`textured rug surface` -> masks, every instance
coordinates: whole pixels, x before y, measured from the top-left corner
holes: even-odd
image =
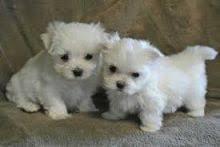
[[[216,146],[220,146],[220,99],[209,99],[208,102],[206,112],[206,116],[202,118],[193,118],[188,116],[183,112],[178,112],[164,116],[164,125],[161,130],[155,133],[148,133],[140,131],[138,127],[139,120],[134,117],[128,118],[127,120],[115,121],[108,121],[101,118],[99,113],[73,113],[72,117],[66,120],[54,121],[50,119],[40,112],[30,114],[15,108],[14,104],[7,102],[0,102],[0,146],[34,146],[38,147],[45,146],[116,146]]]

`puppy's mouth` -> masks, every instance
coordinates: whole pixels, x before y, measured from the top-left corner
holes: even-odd
[[[89,78],[93,75],[88,72],[82,70],[80,71],[73,71],[73,78],[76,80],[84,80]]]
[[[136,92],[132,92],[125,89],[117,89],[117,92],[128,95],[134,95],[135,93]]]
[[[117,91],[122,92],[120,93],[125,93],[123,89],[117,89]]]
[[[85,80],[90,78],[96,74],[92,73],[86,72],[88,73],[86,73],[79,77],[76,77],[74,76],[75,79],[80,80]]]

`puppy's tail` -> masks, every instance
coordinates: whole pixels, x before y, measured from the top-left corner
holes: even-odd
[[[195,46],[191,46],[187,47],[185,51],[186,53],[191,55],[195,57],[195,58],[199,58],[203,60],[214,60],[216,57],[218,53],[215,49],[211,48],[212,47],[204,46],[197,45]]]

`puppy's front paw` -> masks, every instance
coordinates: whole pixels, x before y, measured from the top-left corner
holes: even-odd
[[[150,124],[146,125],[141,125],[140,128],[142,131],[149,132],[155,132],[159,130],[160,128],[160,127],[154,124]]]
[[[92,99],[87,99],[89,100],[86,100],[80,103],[80,105],[78,107],[79,111],[82,112],[97,112],[98,110],[95,106],[91,100]]]
[[[54,111],[48,111],[48,113],[47,113],[49,117],[50,117],[55,120],[59,120],[64,119],[71,117],[71,115],[67,113],[62,113]]]
[[[112,120],[118,120],[121,118],[115,115],[110,112],[105,112],[100,115],[105,119]]]
[[[40,108],[41,107],[37,104],[33,103],[29,102],[31,103],[27,102],[29,103],[24,103],[24,104],[17,106],[20,108],[25,110],[23,111],[30,112],[37,112]]]
[[[163,112],[163,113],[167,114],[168,113],[174,113],[176,111],[176,107],[166,107]]]
[[[197,109],[199,110],[193,110],[192,112],[192,110],[186,114],[190,115],[188,116],[197,117],[203,117],[204,115],[204,109]]]

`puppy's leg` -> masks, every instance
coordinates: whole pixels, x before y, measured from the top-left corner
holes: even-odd
[[[40,108],[40,106],[36,103],[32,102],[35,100],[33,100],[29,97],[33,97],[33,95],[30,91],[30,93],[28,93],[29,91],[25,93],[23,91],[25,90],[22,90],[20,85],[18,86],[16,86],[12,87],[11,83],[7,86],[7,90],[8,90],[6,94],[8,99],[16,103],[17,107],[24,110],[24,111],[29,112],[35,112],[39,110]]]
[[[139,97],[140,104],[141,108],[139,115],[141,122],[142,123],[140,127],[141,130],[149,132],[154,132],[160,129],[162,125],[163,111],[166,105],[165,101],[164,100],[164,95],[159,92],[161,91],[158,91],[152,88],[153,89],[148,89],[143,97]]]
[[[188,100],[185,105],[188,110],[189,108],[189,112],[187,114],[194,117],[200,117],[204,116],[205,112],[204,113],[205,109],[205,104],[206,102],[205,97],[192,97],[191,99],[193,100]]]
[[[141,123],[140,129],[147,132],[154,132],[160,129],[162,125],[162,115],[161,113],[157,113],[145,111],[141,111],[143,112],[140,112],[139,117],[141,121],[142,125]]]
[[[67,109],[63,101],[55,99],[53,102],[54,103],[51,103],[49,107],[45,108],[47,109],[47,112],[48,116],[55,120],[65,119],[71,116],[71,115],[68,114]]]
[[[43,104],[45,110],[47,111],[46,114],[50,117],[55,120],[65,119],[71,116],[71,115],[68,114],[67,109],[65,104],[60,98],[56,97],[50,97],[52,98],[47,98],[46,102],[45,99],[42,103],[42,106]]]
[[[87,112],[98,111],[93,103],[93,102],[91,98],[87,98],[87,99],[82,100],[79,105],[78,108],[80,112]]]
[[[46,114],[50,117],[55,120],[64,119],[65,119],[71,116],[71,115],[68,114],[67,109],[67,108],[59,93],[53,89],[52,89],[49,87],[42,89],[41,97],[39,98],[40,102],[46,111]]]
[[[121,111],[116,108],[110,108],[110,110],[106,112],[102,113],[102,117],[105,119],[112,120],[118,120],[122,119],[126,117],[126,113]]]
[[[41,107],[37,104],[30,101],[24,100],[23,99],[21,103],[21,100],[17,105],[17,107],[23,109],[27,112],[37,112],[40,108]]]
[[[58,106],[54,106],[49,109],[48,110],[47,115],[48,113],[48,116],[55,120],[65,119],[70,117],[71,115],[67,113],[66,108],[64,108],[64,105],[60,105]]]
[[[194,87],[194,90],[189,94],[185,100],[185,105],[188,110],[189,108],[189,112],[187,114],[194,117],[200,117],[204,116],[204,111],[206,102],[205,97],[205,88],[200,86],[199,84],[198,88]]]

